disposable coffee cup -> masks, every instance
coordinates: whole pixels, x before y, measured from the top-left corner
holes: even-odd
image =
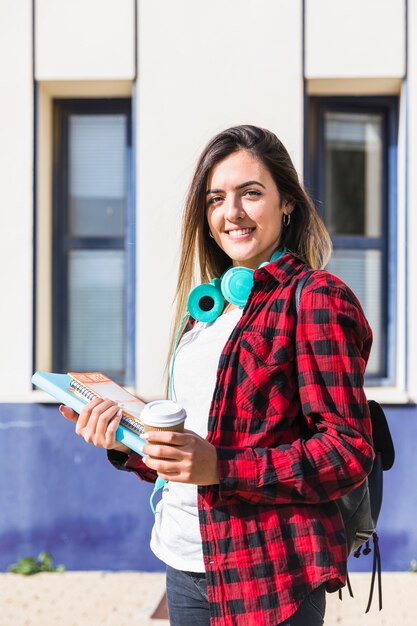
[[[145,432],[154,431],[165,431],[184,432],[184,422],[186,418],[186,411],[176,402],[169,400],[156,400],[146,404],[141,413],[140,419],[144,427]]]

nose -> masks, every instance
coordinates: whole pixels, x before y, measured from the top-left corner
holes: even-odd
[[[245,212],[243,208],[241,200],[237,194],[232,194],[226,198],[225,207],[225,211],[224,216],[226,220],[233,221],[240,219],[244,217]]]

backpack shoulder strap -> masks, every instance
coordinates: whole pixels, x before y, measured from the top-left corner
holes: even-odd
[[[374,444],[376,452],[374,467],[364,484],[338,499],[336,502],[341,512],[345,526],[349,550],[353,547],[353,541],[359,539],[359,547],[353,556],[359,556],[362,544],[366,543],[364,554],[369,552],[369,538],[373,536],[374,548],[374,554],[370,594],[366,614],[369,610],[371,605],[376,574],[378,574],[379,609],[382,609],[381,562],[378,541],[378,536],[375,529],[382,501],[382,491],[383,471],[391,468],[394,462],[395,454],[394,447],[386,417],[381,406],[377,402],[370,400],[368,404],[370,411]],[[297,282],[295,293],[295,316],[298,316],[302,291],[314,270],[308,270]],[[365,527],[365,535],[361,539],[360,532]],[[350,594],[353,595],[348,580]],[[365,490],[365,498],[361,491]]]
[[[313,274],[314,270],[310,269],[299,279],[296,286],[295,295],[295,299],[296,313],[298,314],[300,303],[302,291],[308,280],[312,274]]]

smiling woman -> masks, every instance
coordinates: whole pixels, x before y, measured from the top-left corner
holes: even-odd
[[[118,424],[117,407],[105,402],[87,405],[78,419],[77,433],[109,450],[109,459],[117,468],[135,472],[143,479],[153,482],[167,481],[157,507],[150,548],[167,566],[167,601],[171,626],[323,625],[326,591],[335,591],[346,583],[347,542],[343,521],[335,500],[362,483],[372,467],[373,455],[369,409],[362,385],[373,336],[357,299],[342,281],[320,269],[327,261],[331,248],[328,233],[300,184],[287,150],[272,132],[251,125],[228,129],[213,139],[201,155],[190,188],[183,221],[183,241],[178,284],[177,318],[190,321],[176,330],[170,380],[171,397],[187,410],[187,431],[148,433],[143,457],[116,443],[113,433]],[[195,316],[187,301],[200,287],[216,301],[216,312],[206,320]],[[231,298],[230,285],[236,279],[245,290],[244,298]],[[295,295],[298,284],[308,273],[296,315]],[[201,280],[211,284],[195,287],[193,273],[198,260]],[[205,309],[209,296],[199,297]]]
[[[294,313],[295,286],[310,268],[323,268],[331,254],[330,236],[300,183],[286,148],[272,132],[247,125],[226,130],[211,141],[201,155],[188,194],[182,230],[183,242],[177,292],[177,329],[190,303],[189,291],[194,287],[194,268],[199,261],[201,281],[212,283],[192,289],[219,297],[216,314],[200,321],[192,319],[173,353],[170,388],[176,400],[187,408],[187,431],[183,436],[164,433],[164,442],[177,447],[147,447],[146,467],[169,481],[158,506],[151,543],[152,551],[167,564],[167,597],[172,626],[245,624],[322,625],[326,590],[333,591],[345,584],[347,550],[341,518],[333,499],[361,482],[372,465],[369,413],[362,386],[352,388],[352,380],[361,380],[373,336],[355,297],[342,282],[322,271],[314,273],[304,291],[296,325]],[[224,285],[229,274],[252,286],[238,305],[228,294]],[[329,364],[335,372],[349,371],[348,379],[334,377],[334,387],[323,386]],[[143,474],[130,455],[124,466]],[[160,453],[171,455],[170,464],[155,458]]]

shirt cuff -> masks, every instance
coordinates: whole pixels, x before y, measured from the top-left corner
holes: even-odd
[[[133,471],[133,469],[125,466],[125,465],[129,458],[128,454],[115,450],[107,450],[107,457],[110,462],[116,469],[124,471]]]
[[[107,455],[110,462],[116,469],[129,472],[133,472],[141,479],[147,482],[154,483],[157,477],[157,475],[155,471],[146,467],[142,460],[142,456],[134,452],[128,454],[115,450],[108,450]]]
[[[218,460],[219,486],[219,496],[229,496],[238,495],[244,493],[247,498],[257,500],[258,498],[257,494],[259,487],[259,471],[257,458],[252,449],[245,448],[241,449],[226,447],[218,447],[216,449]]]

